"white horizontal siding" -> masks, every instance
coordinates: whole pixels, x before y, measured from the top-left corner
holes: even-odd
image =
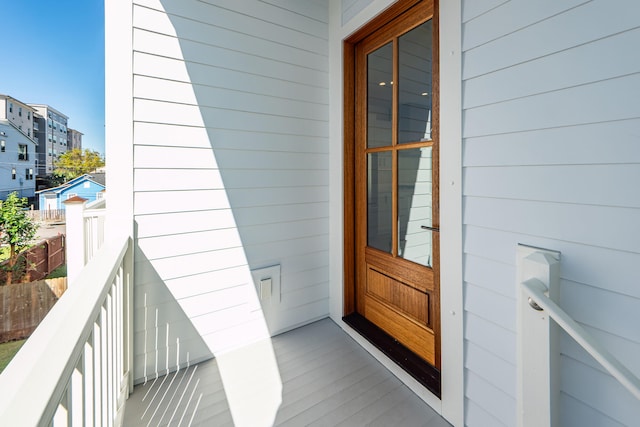
[[[491,425],[496,427],[503,426],[507,427],[516,425],[515,413],[509,409],[515,404],[515,399],[471,371],[467,371],[465,381],[467,397],[494,418],[491,423],[485,425],[482,419],[482,424],[471,421],[466,424],[471,427]]]
[[[267,152],[275,151],[286,152],[295,152],[326,153],[327,149],[323,137],[316,137],[299,135],[276,133],[254,132],[242,129],[238,130],[215,129],[216,137],[216,148],[242,149],[246,152],[260,151]],[[151,123],[137,122],[135,125],[137,141],[137,146],[149,145],[154,146],[201,148],[210,148],[211,144],[209,140],[207,129],[200,127],[177,126],[166,123]]]
[[[373,2],[373,0],[342,0],[341,4],[342,8],[342,25],[344,26],[356,16],[360,12]]]
[[[496,8],[505,3],[512,0],[476,0],[478,1],[467,2],[463,4],[462,13],[462,22],[467,23],[471,20],[491,11],[492,9]]]
[[[637,19],[640,6],[632,1],[611,2],[578,0],[529,2],[487,0],[480,2],[465,1],[463,11],[463,93],[464,121],[463,128],[464,230],[466,425],[515,425],[515,249],[518,242],[558,250],[562,253],[561,306],[640,376],[640,338],[636,325],[640,323],[640,292],[636,284],[640,273],[639,213],[640,201],[636,187],[640,177],[640,148],[637,131],[640,120],[640,60],[626,50],[640,42]],[[563,425],[634,425],[639,416],[640,404],[565,334],[561,341],[562,365],[560,413]]]
[[[270,326],[275,333],[328,315],[328,85],[328,2],[321,0],[301,3],[288,0],[245,1],[135,0],[133,10],[134,210],[137,236],[136,269],[136,378],[155,372],[156,365],[175,367],[176,360],[198,360],[260,337],[264,322],[249,270],[277,264],[281,264],[281,300],[278,306],[278,323]]]
[[[467,79],[540,58],[564,50],[569,49],[626,31],[637,28],[637,3],[633,0],[621,0],[617,2],[615,12],[607,1],[565,0],[561,1],[545,0],[543,7],[541,2],[534,3],[511,1],[471,22],[478,30],[469,33],[465,24],[463,33],[464,37],[465,61],[463,69],[463,79]],[[507,7],[511,9],[504,19],[501,10]],[[615,13],[616,19],[596,19],[605,16],[611,16]],[[534,19],[530,19],[531,9],[538,11]],[[552,69],[549,74],[568,71]],[[487,33],[491,33],[490,37],[482,37]],[[476,39],[482,44],[474,43]]]
[[[640,164],[620,164],[616,165],[572,165],[489,167],[467,168],[465,172],[465,180],[469,183],[465,188],[465,194],[476,197],[500,197],[504,198],[590,205],[614,206],[622,208],[640,208],[640,192],[632,193],[614,192],[609,189],[625,188],[629,182],[640,182]]]
[[[527,61],[507,68],[465,80],[465,105],[467,109],[483,105],[550,92],[570,87],[575,87],[636,73],[640,63],[640,58],[635,55],[620,55],[616,48],[634,43],[637,39],[640,29],[636,29],[612,35],[587,44],[583,44],[547,55],[532,61]],[[558,71],[549,73],[550,68]],[[597,57],[598,61],[593,60]]]
[[[603,413],[599,412],[578,400],[565,394],[561,394],[560,399],[560,405],[567,410],[561,414],[560,422],[562,426],[571,427],[580,427],[589,425],[593,425],[601,427],[624,427],[624,425],[615,421]]]
[[[473,9],[467,12],[465,5],[464,10],[465,29],[463,33],[463,47],[467,52],[476,47],[539,23],[552,19],[557,15],[561,15],[577,6],[588,2],[590,0],[540,0],[534,3],[530,2],[524,3],[516,1],[485,1],[473,6]],[[479,11],[483,11],[482,16],[477,16]],[[471,16],[477,19],[470,20]]]
[[[469,137],[465,139],[464,150],[464,166],[508,166],[609,164],[636,163],[640,162],[640,154],[637,150],[637,139],[636,130],[640,124],[640,119],[630,119],[621,121],[592,123],[556,128],[530,130],[525,132],[492,135],[481,137]],[[610,138],[615,132],[616,138]]]
[[[515,276],[515,269],[513,249],[519,242],[527,241],[534,246],[541,247],[545,245],[554,247],[565,255],[562,259],[562,275],[564,279],[582,283],[638,298],[640,293],[635,280],[640,272],[640,254],[561,240],[555,240],[545,236],[519,234],[498,229],[467,226],[465,234],[466,238],[464,247],[467,263],[473,262],[473,268],[465,267],[465,274],[475,283],[491,283],[491,289],[514,288],[513,283],[504,281]],[[494,267],[505,263],[514,272],[510,277]],[[494,279],[499,279],[498,285]]]
[[[470,137],[521,132],[539,129],[573,126],[598,122],[634,119],[640,117],[640,108],[635,101],[640,94],[640,75],[636,74],[594,83],[587,86],[580,86],[508,101],[483,107],[466,110],[463,132]],[[492,120],[497,114],[504,118],[500,121]],[[597,98],[599,102],[593,103]]]

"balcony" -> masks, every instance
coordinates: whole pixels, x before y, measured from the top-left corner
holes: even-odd
[[[82,240],[81,255],[69,255],[70,259],[83,260],[84,266],[69,265],[69,288],[0,377],[0,389],[9,391],[0,402],[0,418],[9,425],[231,425],[389,425],[401,420],[406,425],[448,426],[449,424],[328,318],[197,364],[184,360],[175,371],[169,372],[156,347],[156,364],[148,369],[144,382],[134,388],[132,370],[134,336],[133,329],[133,240],[127,235],[104,243],[104,199],[89,208],[67,206],[68,246]],[[257,354],[261,363],[246,363]]]
[[[282,401],[277,410],[274,425],[291,426],[314,425],[348,426],[369,425],[402,425],[438,427],[450,425],[328,318],[275,337],[271,340],[282,383]],[[248,414],[233,414],[239,408],[231,408],[225,390],[221,365],[215,358],[157,378],[150,378],[146,383],[135,388],[127,403],[124,425],[230,425],[235,421],[237,425],[257,425],[251,422],[239,423],[239,419]]]

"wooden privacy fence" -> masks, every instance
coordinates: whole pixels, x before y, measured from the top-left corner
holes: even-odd
[[[65,210],[59,209],[49,209],[45,210],[29,210],[28,214],[30,218],[36,221],[45,222],[65,222],[66,217]]]
[[[21,255],[18,264],[18,269],[14,271],[13,278],[13,283],[26,282],[43,279],[51,272],[65,263],[65,235],[58,235],[58,236],[50,238],[39,243]],[[0,268],[0,284],[6,283],[6,272],[4,268]],[[0,265],[4,267],[8,261],[5,261]]]
[[[65,276],[61,278],[42,280],[30,283],[23,283],[6,286],[0,286],[0,343],[29,337],[67,288],[67,280]]]

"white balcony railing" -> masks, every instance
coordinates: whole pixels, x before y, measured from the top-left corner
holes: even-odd
[[[518,253],[518,365],[518,426],[523,427],[547,425],[552,426],[559,426],[559,412],[557,406],[559,399],[559,327],[571,337],[634,396],[640,401],[640,379],[616,358],[597,340],[564,311],[556,302],[559,298],[559,252],[524,246],[518,246]]]
[[[83,268],[94,256],[102,246],[105,240],[106,202],[105,198],[87,204],[85,199],[74,200],[65,201],[67,242],[67,272],[68,278],[71,284]]]
[[[83,222],[84,226],[84,238],[85,242],[84,246],[85,250],[85,262],[87,262],[94,257],[93,256],[102,246],[105,238],[104,234],[106,214],[106,199],[101,199],[94,202],[84,210],[83,214],[84,218]]]
[[[522,283],[522,286],[539,308],[547,312],[552,319],[561,327],[581,346],[630,392],[640,401],[640,379],[635,376],[630,370],[617,359],[596,339],[590,334],[553,301],[545,295],[546,289],[545,285],[537,279],[530,279]]]
[[[112,426],[121,424],[125,400],[132,386],[130,375],[132,356],[132,271],[131,260],[132,243],[130,237],[124,237],[102,247],[87,264],[63,296],[53,308],[0,376],[0,419],[3,425],[53,426],[82,425]]]

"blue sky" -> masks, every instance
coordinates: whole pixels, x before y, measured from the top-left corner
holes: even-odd
[[[83,133],[83,147],[104,153],[104,0],[11,1],[7,0],[0,5],[0,15],[2,19],[2,35],[0,47],[0,92],[27,103],[47,104],[69,117],[68,126]]]

